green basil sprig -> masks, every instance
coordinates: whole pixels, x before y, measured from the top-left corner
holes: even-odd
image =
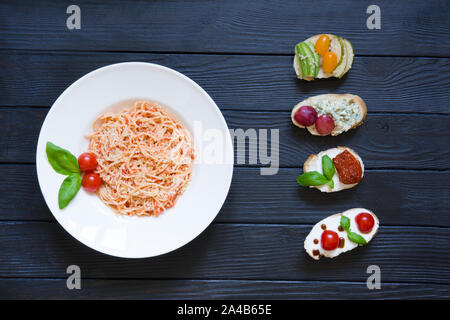
[[[56,172],[67,176],[61,185],[58,195],[58,200],[59,208],[61,209],[65,208],[68,204],[76,195],[80,188],[82,179],[81,176],[81,171],[79,167],[77,158],[68,151],[57,146],[50,142],[47,142],[46,147],[46,152],[48,160],[50,164]]]
[[[347,235],[350,241],[354,242],[361,245],[365,245],[367,243],[365,239],[360,235],[351,231],[350,228],[350,223],[351,223],[349,218],[345,216],[341,216],[340,225],[347,233]]]
[[[74,173],[68,176],[67,176],[65,180],[63,181],[58,194],[58,202],[60,209],[61,209],[67,206],[69,202],[73,199],[79,190],[81,186],[81,183],[82,179],[80,174],[78,173]]]
[[[56,172],[65,175],[69,175],[73,173],[80,173],[80,171],[78,163],[77,158],[68,151],[57,146],[50,142],[47,142],[46,147],[46,151],[49,162],[53,168]]]
[[[341,216],[340,223],[341,228],[347,231],[348,229],[349,231],[350,225],[351,223],[349,218],[345,216]]]
[[[310,171],[298,176],[297,181],[300,185],[305,186],[318,186],[326,184],[329,184],[331,188],[334,188],[334,182],[332,179],[335,173],[335,169],[334,164],[331,159],[328,155],[324,155],[321,160],[322,161],[323,175],[316,171]]]
[[[324,155],[322,158],[322,163],[323,173],[325,177],[329,180],[331,180],[333,177],[335,173],[335,169],[334,164],[330,157],[328,155]]]
[[[347,234],[350,241],[351,239],[351,241],[361,245],[365,245],[367,243],[365,239],[363,237],[356,233],[349,231],[347,231]]]
[[[305,186],[317,186],[322,185],[328,182],[328,179],[324,176],[316,171],[310,171],[298,176],[297,181],[300,185]]]

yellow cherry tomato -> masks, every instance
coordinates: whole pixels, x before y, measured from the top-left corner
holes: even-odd
[[[315,49],[318,54],[322,56],[323,55],[327,52],[328,52],[329,48],[330,40],[328,36],[326,35],[321,35],[318,40],[317,40],[315,45]]]
[[[325,73],[331,73],[336,67],[338,62],[336,54],[330,51],[328,52],[326,52],[323,56],[322,67]]]

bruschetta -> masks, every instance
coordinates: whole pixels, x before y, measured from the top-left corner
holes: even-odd
[[[315,260],[319,260],[321,256],[329,258],[333,258],[343,253],[354,249],[359,246],[364,245],[371,241],[377,233],[379,228],[379,221],[377,217],[372,211],[362,208],[353,208],[337,214],[332,215],[318,222],[312,229],[304,241],[304,247],[307,253]]]
[[[362,179],[364,175],[364,165],[360,156],[353,150],[347,147],[338,146],[321,152],[316,155],[311,154],[305,162],[303,166],[303,174],[297,177],[297,181],[300,185],[318,189],[322,192],[336,192],[342,190],[351,188],[357,185]]]
[[[295,47],[295,53],[293,65],[298,79],[309,81],[319,78],[323,78],[336,77],[340,78],[346,74],[352,66],[354,55],[353,48],[349,40],[330,34],[319,34],[309,38],[302,42],[298,43]]]
[[[355,128],[363,122],[367,114],[367,108],[363,99],[356,95],[350,94],[323,94],[314,96],[302,101],[295,106],[291,113],[291,119],[293,124],[301,128],[306,128],[312,135],[329,135],[336,136],[351,129]]]

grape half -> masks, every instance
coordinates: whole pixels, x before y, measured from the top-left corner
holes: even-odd
[[[294,115],[294,118],[296,122],[303,126],[310,126],[314,124],[316,122],[317,118],[317,113],[315,109],[313,107],[309,106],[303,106],[298,109]]]
[[[334,121],[332,117],[326,114],[324,114],[317,118],[317,119],[315,123],[315,127],[317,131],[320,135],[327,135],[331,133],[335,127],[335,125]]]

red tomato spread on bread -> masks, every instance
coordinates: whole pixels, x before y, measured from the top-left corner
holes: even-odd
[[[336,156],[333,160],[333,162],[338,173],[340,181],[345,184],[352,184],[359,183],[362,178],[362,169],[361,164],[357,158],[347,150],[346,150]]]

